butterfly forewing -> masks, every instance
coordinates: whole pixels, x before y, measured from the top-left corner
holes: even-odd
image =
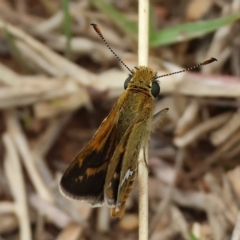
[[[109,162],[113,154],[115,147],[117,143],[117,130],[116,132],[117,124],[117,114],[116,109],[119,106],[115,106],[112,110],[107,118],[103,121],[95,135],[85,147],[77,156],[70,165],[63,176],[60,183],[60,189],[66,196],[74,199],[85,200],[89,202],[94,205],[99,205],[103,200],[103,189],[105,181],[106,172],[108,167]],[[107,121],[110,117],[111,121]]]

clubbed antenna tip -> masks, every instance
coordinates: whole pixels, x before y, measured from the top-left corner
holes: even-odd
[[[93,23],[91,24],[94,29],[103,41],[105,44],[114,55],[119,61],[120,62],[121,62],[124,67],[128,69],[131,74],[133,73],[133,72],[118,56],[109,45],[103,36],[100,29],[97,24]]]
[[[175,72],[162,75],[156,77],[155,79],[156,79],[172,75],[184,72],[189,71],[193,69],[198,68],[205,65],[209,64],[215,61],[217,61],[217,59],[212,57],[212,58],[209,59],[201,63],[199,63],[189,68]]]
[[[133,74],[133,72],[120,58],[113,50],[109,45],[103,36],[103,35],[100,29],[97,24],[93,23],[91,24],[94,29],[100,37],[105,44],[113,54],[126,69],[132,74]],[[175,72],[166,74],[164,75],[158,76],[154,79],[156,79],[172,75],[184,72],[189,71],[196,68],[209,64],[215,61],[217,61],[217,59],[212,57],[212,58],[209,59],[201,63],[195,65],[189,68]]]

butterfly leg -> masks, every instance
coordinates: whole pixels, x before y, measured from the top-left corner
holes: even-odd
[[[148,144],[150,140],[149,136],[150,132],[148,132],[147,131],[146,136],[143,143],[143,156],[144,162],[146,166],[146,167],[148,170],[149,173],[150,171],[150,169],[147,162],[147,154]]]
[[[160,111],[155,114],[154,114],[152,122],[152,128],[151,130],[153,131],[159,127],[164,121],[167,113],[169,109],[168,108],[164,108],[164,109]]]
[[[153,118],[151,129],[153,131],[162,124],[168,111],[168,108],[165,108],[154,115]],[[150,131],[147,131],[143,142],[143,155],[144,161],[148,170],[148,172],[150,172],[150,168],[149,167],[146,158],[147,160],[147,150],[150,139]]]

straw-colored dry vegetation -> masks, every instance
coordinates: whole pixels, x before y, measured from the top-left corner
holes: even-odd
[[[66,199],[59,193],[58,186],[59,179],[69,163],[93,135],[99,125],[123,90],[123,84],[128,74],[89,25],[96,22],[100,27],[106,39],[126,64],[131,68],[137,65],[137,1],[131,0],[122,1],[84,0],[69,1],[25,0],[0,0],[0,132],[1,136],[0,155],[0,239],[42,240],[113,239],[137,239],[138,217],[137,181],[127,203],[126,213],[121,220],[114,220],[109,217],[109,210],[104,207],[95,210],[83,203]],[[149,65],[160,74],[177,71],[203,61],[212,56],[219,60],[201,69],[160,79],[161,93],[156,103],[156,112],[168,106],[170,110],[164,125],[152,134],[149,152],[149,207],[150,239],[167,240],[181,239],[190,240],[240,240],[240,218],[239,212],[240,196],[240,113],[239,109],[240,85],[240,22],[240,0],[195,0],[187,1],[167,0],[155,1],[151,4],[150,51]]]

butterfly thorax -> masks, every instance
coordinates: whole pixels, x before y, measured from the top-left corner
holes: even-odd
[[[118,129],[120,129],[118,132],[120,136],[118,137],[122,138],[124,134],[133,121],[134,123],[141,115],[145,119],[149,119],[150,116],[144,116],[143,112],[145,111],[139,112],[139,109],[145,110],[148,109],[151,111],[147,111],[151,115],[153,114],[154,104],[153,97],[151,93],[151,86],[152,82],[156,76],[156,73],[151,69],[147,67],[139,67],[134,73],[132,79],[129,83],[128,87],[124,93],[120,97],[117,104],[120,106],[118,116]]]

